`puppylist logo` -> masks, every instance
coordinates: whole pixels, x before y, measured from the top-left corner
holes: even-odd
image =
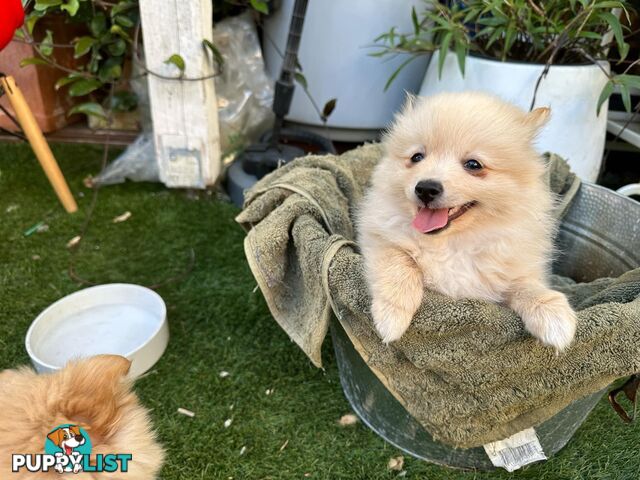
[[[106,472],[110,473],[118,471],[127,472],[132,456],[131,454],[95,454],[95,461],[91,462],[91,440],[85,430],[77,425],[69,424],[58,425],[45,438],[44,454],[12,454],[12,471],[16,473],[24,469],[30,472],[47,472],[52,469],[59,473],[100,472]]]

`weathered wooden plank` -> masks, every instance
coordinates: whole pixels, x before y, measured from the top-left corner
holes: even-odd
[[[148,75],[149,92],[154,133],[154,141],[159,163],[161,180],[170,187],[195,187],[202,188],[215,183],[220,171],[220,152],[218,122],[214,82],[212,78],[200,81],[171,80]],[[210,53],[201,46],[203,39],[212,40],[212,5],[210,0],[140,0],[140,7],[146,64],[148,69],[164,76],[176,77],[181,73],[176,66],[164,62],[172,55],[177,53],[184,59],[186,68],[184,74],[185,78],[197,78],[213,74],[214,66]]]

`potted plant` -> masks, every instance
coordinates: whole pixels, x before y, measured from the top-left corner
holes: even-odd
[[[629,62],[620,74],[612,74],[608,60],[616,53],[615,63],[625,62],[629,48],[624,36],[630,7],[628,1],[553,0],[542,2],[534,0],[471,0],[463,2],[454,1],[444,4],[431,4],[421,14],[412,9],[413,33],[399,34],[393,29],[377,38],[383,48],[377,55],[399,52],[418,55],[438,51],[426,72],[420,94],[429,95],[444,91],[478,90],[490,92],[514,103],[527,110],[539,106],[551,106],[552,118],[537,140],[540,149],[553,151],[567,158],[575,172],[585,180],[595,181],[599,173],[605,141],[608,98],[615,86],[619,89],[626,109],[631,110],[630,88],[640,84],[640,77],[629,75],[629,69],[637,62]]]
[[[389,76],[410,55],[404,55],[381,62],[369,56],[372,38],[392,21],[402,28],[410,28],[411,19],[403,13],[413,6],[420,5],[420,0],[329,0],[309,2],[298,58],[304,79],[294,94],[288,120],[326,135],[328,130],[333,140],[356,141],[374,138],[392,120],[394,111],[404,102],[405,91],[417,92],[429,58],[423,57],[412,62],[397,77],[395,82],[385,91],[384,87]],[[294,2],[293,0],[285,0],[264,20],[263,35],[263,46],[267,73],[276,79],[280,69]],[[337,99],[336,107],[328,121],[321,115],[323,104],[333,98]]]
[[[77,119],[78,117],[67,118],[66,112],[73,106],[73,98],[58,93],[55,88],[56,81],[68,74],[64,70],[73,71],[79,62],[74,57],[72,48],[52,48],[50,38],[55,36],[56,42],[69,43],[82,32],[77,26],[70,26],[61,21],[63,17],[55,18],[50,16],[41,20],[37,26],[31,25],[29,35],[31,40],[27,41],[22,35],[16,35],[3,51],[0,57],[0,71],[13,76],[28,100],[37,122],[44,132],[54,131]],[[60,68],[51,68],[43,61],[30,61],[23,64],[23,59],[37,56],[37,48],[48,54],[50,62],[56,64]],[[0,127],[14,131],[18,128],[3,111],[0,115]],[[3,107],[11,112],[11,105],[5,97],[0,102]],[[23,32],[18,30],[18,34]]]
[[[34,102],[34,106],[43,105],[54,105],[44,115],[55,119],[44,127],[44,131],[50,131],[65,125],[65,117],[83,113],[92,119],[106,119],[108,110],[119,126],[131,124],[131,119],[124,117],[136,108],[136,95],[130,91],[128,82],[134,33],[139,21],[138,5],[136,0],[120,0],[109,2],[98,0],[35,0],[27,14],[23,29],[13,43],[20,58],[20,66],[25,69],[21,82],[27,84],[27,90],[33,90],[41,100]],[[94,122],[93,125],[102,127],[108,125]]]

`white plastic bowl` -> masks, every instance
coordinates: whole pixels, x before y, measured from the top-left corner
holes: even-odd
[[[105,284],[81,290],[59,300],[48,307],[33,321],[27,333],[25,342],[27,351],[36,370],[41,373],[51,372],[61,368],[70,360],[101,354],[119,354],[132,361],[130,377],[135,378],[150,369],[159,359],[165,351],[169,337],[165,303],[157,293],[145,287],[129,284]]]

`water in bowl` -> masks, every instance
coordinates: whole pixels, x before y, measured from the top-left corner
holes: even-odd
[[[162,319],[157,318],[152,312],[129,304],[102,304],[89,308],[66,317],[55,325],[48,333],[46,340],[42,342],[36,350],[37,355],[45,362],[54,367],[62,367],[70,360],[100,354],[119,354],[125,356],[141,346],[153,335],[160,325]]]

